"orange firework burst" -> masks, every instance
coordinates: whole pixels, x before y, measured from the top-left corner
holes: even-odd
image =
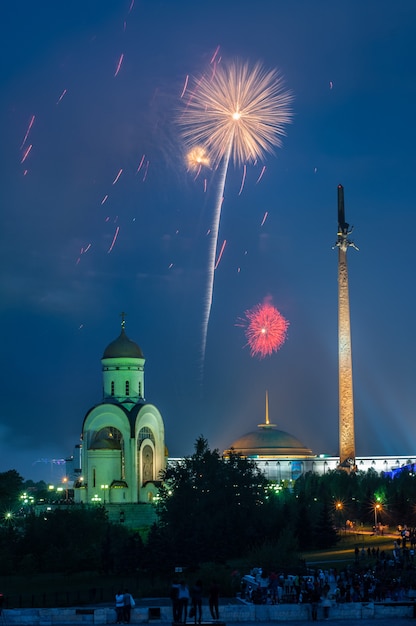
[[[199,170],[203,166],[210,166],[210,161],[206,151],[202,146],[197,146],[192,149],[187,153],[186,158],[189,171],[190,170]]]
[[[246,327],[245,333],[252,357],[264,358],[279,350],[285,341],[289,323],[283,316],[269,301],[265,301],[249,310],[245,311],[245,319],[241,325]]]

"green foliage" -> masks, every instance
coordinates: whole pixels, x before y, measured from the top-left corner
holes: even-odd
[[[8,470],[8,471],[0,473],[0,511],[13,511],[18,507],[19,501],[19,496],[22,490],[23,480],[22,476],[15,470]]]
[[[148,547],[152,550],[163,550],[166,558],[170,560],[171,564],[194,567],[199,563],[205,561],[221,562],[240,553],[258,541],[262,526],[262,519],[264,510],[266,479],[254,463],[232,453],[228,459],[224,459],[217,450],[210,450],[207,441],[201,436],[196,441],[194,454],[168,468],[164,475],[164,485],[160,491],[160,499],[158,507],[160,522],[148,538]]]
[[[284,571],[289,571],[294,574],[299,568],[300,557],[298,541],[292,530],[288,527],[283,529],[276,541],[268,539],[261,544],[250,551],[248,555],[251,563],[262,568],[263,572]]]

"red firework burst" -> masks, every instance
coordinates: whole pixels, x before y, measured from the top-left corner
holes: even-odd
[[[246,329],[245,333],[251,353],[252,357],[264,358],[279,350],[285,341],[289,323],[277,309],[269,302],[266,301],[245,312],[246,319],[245,322]]]

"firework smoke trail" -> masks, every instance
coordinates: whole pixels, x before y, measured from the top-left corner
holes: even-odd
[[[251,69],[248,64],[237,61],[230,64],[219,64],[215,66],[215,72],[194,81],[194,86],[188,89],[189,95],[178,121],[182,128],[182,136],[189,149],[199,146],[205,149],[213,169],[220,167],[218,192],[214,211],[213,224],[210,232],[209,265],[205,313],[203,321],[202,365],[205,359],[207,332],[213,298],[214,277],[219,227],[227,173],[230,160],[239,165],[244,165],[248,162],[253,163],[264,158],[267,153],[273,153],[273,147],[281,145],[281,136],[285,134],[284,126],[291,121],[292,115],[290,105],[293,99],[291,93],[284,89],[282,78],[275,70],[267,71],[258,63]]]

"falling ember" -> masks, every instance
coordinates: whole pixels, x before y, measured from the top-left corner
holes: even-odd
[[[221,248],[216,262],[214,268],[214,270],[216,270],[221,260],[227,241],[228,240],[224,240],[224,241]]]
[[[32,144],[30,144],[24,153],[23,156],[21,160],[21,165],[26,160],[32,148]]]
[[[212,64],[215,60],[219,52],[220,48],[220,46],[218,45],[211,59],[210,63]]]
[[[239,321],[238,325],[246,328],[245,333],[252,357],[264,358],[279,350],[285,341],[289,323],[271,303],[269,298],[262,303],[257,305],[249,310],[245,311],[245,319]]]
[[[187,75],[185,81],[184,85],[180,98],[183,98],[184,94],[185,94],[189,79],[189,75]]]
[[[268,212],[266,211],[264,214],[263,219],[260,226],[263,226],[268,216]]]
[[[31,129],[35,120],[35,115],[32,115],[31,119],[28,126],[27,130],[21,145],[20,148],[21,149],[22,149],[27,139]]]
[[[121,168],[118,173],[113,182],[112,185],[115,185],[119,179],[123,171],[123,169]]]
[[[59,98],[57,102],[56,103],[57,105],[61,102],[63,98],[66,94],[67,93],[67,89],[64,89]]]
[[[145,154],[143,154],[141,160],[137,169],[136,172],[137,173],[139,172],[143,164],[145,158]]]
[[[119,59],[118,63],[114,76],[115,77],[117,76],[120,70],[124,57],[124,53],[122,53]]]
[[[258,184],[262,178],[266,170],[266,166],[263,166],[260,174],[256,182],[256,184]]]
[[[117,226],[112,242],[110,247],[108,251],[109,254],[112,250],[116,241],[120,228],[121,227]]]
[[[145,182],[147,177],[149,165],[149,160],[146,161],[146,162],[143,178],[143,182]]]
[[[101,206],[102,205],[106,202],[109,196],[108,195],[107,193],[102,200],[101,202]]]
[[[244,185],[246,176],[246,164],[244,164],[243,169],[243,175],[240,190],[238,195],[242,195],[241,194],[243,190]]]

